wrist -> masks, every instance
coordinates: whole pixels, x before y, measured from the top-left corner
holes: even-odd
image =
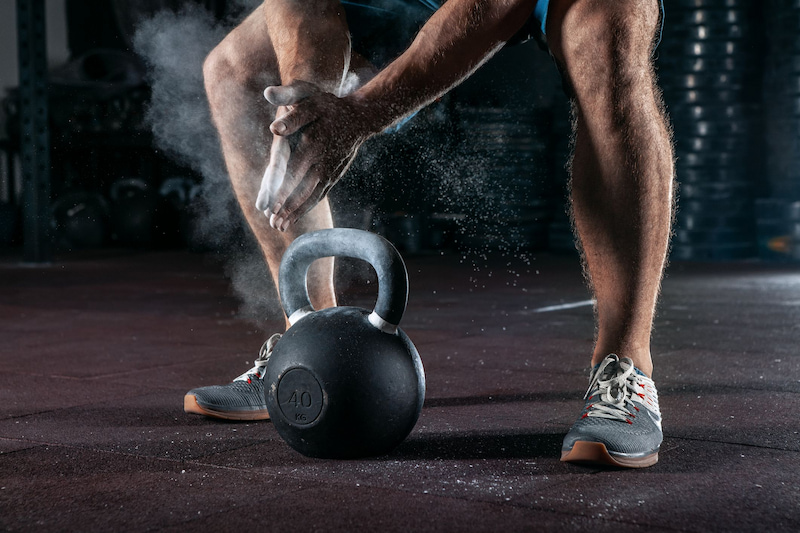
[[[358,116],[361,128],[369,137],[382,133],[403,118],[406,113],[401,112],[394,103],[376,97],[375,95],[365,93],[360,90],[345,97],[353,111],[355,116]]]

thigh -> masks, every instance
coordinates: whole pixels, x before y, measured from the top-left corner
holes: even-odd
[[[226,36],[215,49],[215,53],[220,54],[235,67],[236,74],[242,77],[242,81],[260,91],[266,86],[279,83],[278,65],[274,49],[268,33],[264,4],[261,4]]]
[[[575,83],[576,79],[591,77],[595,74],[610,74],[619,70],[629,61],[634,61],[640,67],[652,61],[653,52],[660,41],[664,18],[663,0],[634,0],[607,2],[609,0],[549,0],[544,22],[547,34],[542,36],[547,50],[554,59],[562,78],[562,87],[569,98],[577,97]]]
[[[565,17],[570,8],[580,2],[597,2],[597,0],[539,0],[536,9],[536,16],[541,25],[540,28],[542,39],[547,45],[551,52],[559,47],[563,38],[566,37],[562,33]],[[653,51],[657,47],[661,40],[664,22],[664,4],[663,0],[640,0],[641,5],[651,1],[658,6],[659,12],[659,19],[656,31],[653,37]]]

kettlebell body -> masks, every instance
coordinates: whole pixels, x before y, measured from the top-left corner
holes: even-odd
[[[280,280],[282,302],[292,325],[274,347],[267,364],[265,396],[270,416],[280,436],[294,449],[310,457],[345,459],[386,454],[402,442],[415,426],[424,401],[425,387],[424,372],[419,354],[407,335],[397,325],[404,310],[407,297],[407,276],[399,254],[385,239],[360,230],[338,228],[306,234],[297,239],[287,251],[282,262]],[[315,259],[332,255],[364,258],[375,268],[379,281],[379,294],[374,311],[353,307],[337,307],[314,311],[310,306],[305,286],[305,277],[308,267]]]

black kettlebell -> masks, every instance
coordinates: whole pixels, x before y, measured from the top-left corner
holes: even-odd
[[[309,457],[342,459],[381,455],[389,452],[407,437],[416,423],[424,401],[425,387],[424,371],[418,352],[408,337],[398,326],[406,307],[408,288],[406,268],[397,250],[384,238],[360,229],[336,228],[308,233],[297,238],[285,253],[280,267],[279,282],[282,303],[291,326],[273,348],[267,366],[265,396],[270,416],[279,434],[292,448]],[[378,275],[378,295],[374,310],[343,306],[314,311],[306,287],[307,270],[314,260],[330,256],[358,258],[371,264]]]
[[[102,195],[97,192],[83,191],[73,191],[62,196],[52,205],[52,219],[51,223],[54,228],[57,247],[64,249],[80,249],[101,247],[107,240],[109,211],[108,204]]]
[[[112,211],[111,216],[113,237],[121,244],[129,246],[146,246],[152,242],[157,199],[147,182],[139,178],[123,178],[113,183],[109,192],[112,199]]]

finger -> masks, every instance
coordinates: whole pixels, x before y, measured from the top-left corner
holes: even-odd
[[[302,106],[287,108],[287,112],[277,117],[270,125],[270,130],[274,135],[287,136],[294,134],[302,128],[313,122],[317,119],[319,114],[316,110],[316,106],[310,103]]]
[[[280,229],[285,219],[285,212],[283,209],[284,202],[301,182],[300,176],[305,175],[294,172],[290,167],[286,172],[283,182],[275,193],[272,198],[272,204],[269,208],[269,212],[271,213],[269,223],[275,229]]]
[[[259,193],[256,202],[256,208],[264,212],[268,216],[271,214],[269,208],[272,202],[272,199],[284,180],[288,163],[291,153],[288,139],[284,137],[274,136],[272,144],[269,163],[263,176]]]
[[[318,91],[318,90],[313,84],[299,80],[284,86],[273,86],[267,87],[264,91],[264,97],[270,103],[277,106],[287,106],[296,104]]]
[[[326,196],[332,185],[325,185],[320,182],[314,190],[304,202],[295,209],[293,214],[289,215],[282,226],[282,231],[285,231],[290,225],[295,223],[310,211]]]
[[[328,187],[321,183],[318,183],[317,185],[305,201],[296,208],[293,212],[282,219],[283,222],[280,227],[280,231],[285,231],[303,217],[317,205],[325,196],[325,191]]]
[[[306,202],[320,185],[318,178],[314,175],[310,173],[304,173],[304,178],[298,181],[297,185],[294,187],[280,204],[280,208],[275,211],[274,227],[284,230],[288,226],[288,222],[294,220],[298,217],[296,212],[298,207]]]

